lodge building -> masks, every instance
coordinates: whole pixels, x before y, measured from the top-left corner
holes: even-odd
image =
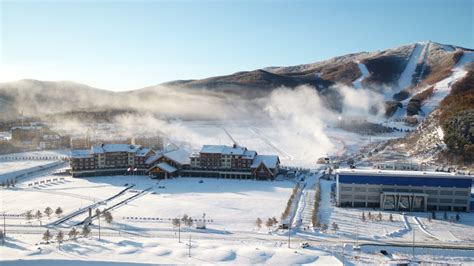
[[[394,171],[374,170],[342,169],[336,172],[336,200],[337,206],[344,207],[359,207],[380,208],[384,210],[403,211],[459,211],[470,212],[470,201],[472,182],[472,177],[468,176],[447,173],[415,171]]]
[[[88,150],[73,150],[70,161],[71,169],[71,173],[73,177],[85,176],[114,175],[126,174],[131,171],[137,174],[145,174],[147,170],[146,160],[150,157],[155,154],[151,149],[143,147],[139,145],[117,144],[104,144],[100,145],[94,145]]]
[[[71,158],[71,172],[74,177],[84,176],[129,174],[128,169],[137,169],[136,174],[149,174],[152,178],[165,179],[179,176],[196,177],[212,177],[219,178],[273,180],[279,172],[280,162],[277,155],[258,155],[257,152],[237,145],[230,146],[220,145],[204,145],[198,153],[189,153],[182,149],[155,152],[139,145],[117,144],[94,145],[90,150],[73,150]]]

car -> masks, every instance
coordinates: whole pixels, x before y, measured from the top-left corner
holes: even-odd
[[[204,181],[203,180],[199,180],[198,184],[199,183],[204,183]]]
[[[381,250],[380,253],[386,256],[388,256],[389,255],[387,251],[385,250]]]
[[[308,248],[310,246],[309,243],[305,242],[301,243],[300,242],[300,247],[303,248]]]

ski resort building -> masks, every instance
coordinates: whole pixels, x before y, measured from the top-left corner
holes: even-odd
[[[472,176],[454,175],[449,173],[414,171],[395,171],[373,170],[343,169],[336,172],[336,198],[337,206],[344,207],[359,207],[380,208],[385,210],[408,211],[470,211],[470,199],[472,183]]]
[[[185,176],[211,177],[237,179],[250,179],[273,180],[279,172],[280,161],[277,155],[258,155],[256,151],[250,150],[244,147],[234,144],[233,146],[219,145],[204,145],[200,151],[191,155],[190,160],[190,168],[181,172]]]
[[[154,155],[150,157],[146,160],[146,164],[148,168],[148,173],[153,177],[161,179],[165,179],[174,177],[178,176],[181,171],[186,168],[189,168],[190,162],[189,153],[182,149],[179,149],[171,151],[163,152],[159,152]]]
[[[92,146],[92,148],[88,150],[73,150],[70,160],[71,170],[72,177],[88,176],[115,175],[126,174],[132,172],[135,174],[145,174],[148,169],[146,162],[148,158],[154,155],[154,153],[151,149],[143,147],[139,145],[117,144],[101,144],[103,145]]]
[[[87,150],[73,150],[70,161],[72,177],[131,174],[147,174],[154,178],[165,179],[179,176],[194,177],[207,177],[237,179],[247,179],[274,180],[280,169],[280,161],[277,155],[260,155],[256,152],[240,146],[210,145],[204,145],[199,153],[190,154],[182,149],[155,152],[139,145],[117,144],[102,144]]]

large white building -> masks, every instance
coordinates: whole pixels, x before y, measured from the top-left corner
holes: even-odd
[[[411,171],[359,170],[361,169],[341,169],[336,172],[336,196],[337,206],[344,207],[363,207],[380,208],[386,210],[411,211],[470,211],[470,201],[472,182],[472,176],[459,175],[455,174],[435,172]]]

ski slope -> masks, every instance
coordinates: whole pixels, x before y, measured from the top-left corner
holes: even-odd
[[[361,73],[361,76],[356,80],[353,83],[354,88],[358,89],[362,89],[362,82],[366,77],[370,75],[370,74],[365,64],[363,64],[358,61],[357,60],[357,64],[359,69]]]

